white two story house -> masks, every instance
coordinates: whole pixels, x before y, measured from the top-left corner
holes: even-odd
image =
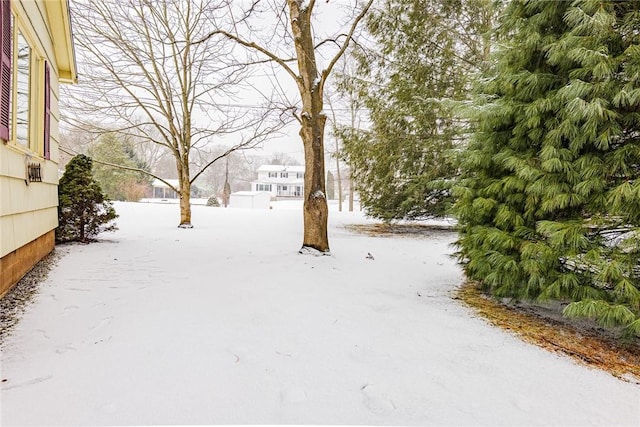
[[[266,192],[270,193],[272,198],[280,197],[295,198],[302,198],[304,194],[304,174],[305,170],[304,166],[268,165],[263,165],[258,168],[258,178],[251,183],[251,190]]]

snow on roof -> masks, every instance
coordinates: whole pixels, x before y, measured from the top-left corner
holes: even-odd
[[[241,196],[253,196],[261,194],[268,194],[268,193],[260,191],[238,191],[231,194],[232,196],[236,195]]]
[[[295,185],[304,185],[304,179],[287,179],[286,181],[282,181],[274,179],[261,179],[263,180],[258,179],[258,180],[251,181],[252,184],[259,184],[282,185],[286,185],[290,186]]]
[[[263,165],[258,168],[258,172],[287,172],[304,173],[306,167],[302,166],[298,166],[278,165]]]
[[[153,187],[164,188],[171,188],[168,186],[163,182],[155,178],[152,184]],[[172,185],[177,188],[179,187],[179,180],[177,179],[163,179]]]

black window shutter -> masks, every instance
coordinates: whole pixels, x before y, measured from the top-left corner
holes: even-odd
[[[0,0],[0,139],[9,140],[10,117],[11,87],[11,58],[12,44],[11,11],[10,0]]]
[[[44,80],[44,156],[46,159],[50,159],[50,126],[51,112],[50,105],[51,99],[50,76],[50,69],[48,61],[45,61]]]

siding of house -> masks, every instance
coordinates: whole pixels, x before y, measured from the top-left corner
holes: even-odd
[[[53,249],[53,230],[57,227],[59,139],[59,79],[74,81],[75,67],[69,26],[60,23],[68,20],[66,0],[11,0],[11,8],[32,47],[34,57],[47,61],[50,69],[50,146],[49,159],[45,159],[44,136],[44,115],[36,112],[44,109],[44,61],[39,62],[41,71],[32,77],[40,79],[37,93],[30,94],[31,108],[39,108],[30,118],[35,118],[30,126],[29,149],[12,141],[0,142],[0,267],[0,297],[44,256]],[[40,165],[42,182],[27,182],[26,162],[33,162]],[[66,51],[67,55],[62,58],[62,67],[58,64],[56,55]],[[48,22],[56,22],[57,28],[49,27]]]

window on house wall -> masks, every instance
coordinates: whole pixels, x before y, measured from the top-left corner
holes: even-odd
[[[277,172],[269,172],[268,175],[269,178],[277,178],[278,175]]]
[[[256,187],[256,191],[271,191],[271,184],[257,184]]]
[[[43,142],[43,152],[45,159],[50,159],[50,130],[51,108],[51,99],[50,76],[50,68],[48,62],[44,62],[44,72],[44,119]]]
[[[304,173],[298,172],[296,175],[297,179],[303,179],[304,177]]]
[[[23,23],[11,13],[10,1],[2,0],[0,4],[0,51],[1,55],[0,68],[0,138],[49,159],[50,155],[50,70],[49,66],[31,42]]]
[[[281,178],[288,178],[288,173],[286,172],[281,172],[280,175]]]
[[[15,105],[14,117],[15,129],[15,142],[23,146],[29,147],[30,101],[31,52],[31,48],[19,28],[16,39],[16,49],[14,73],[15,89],[14,97]]]

